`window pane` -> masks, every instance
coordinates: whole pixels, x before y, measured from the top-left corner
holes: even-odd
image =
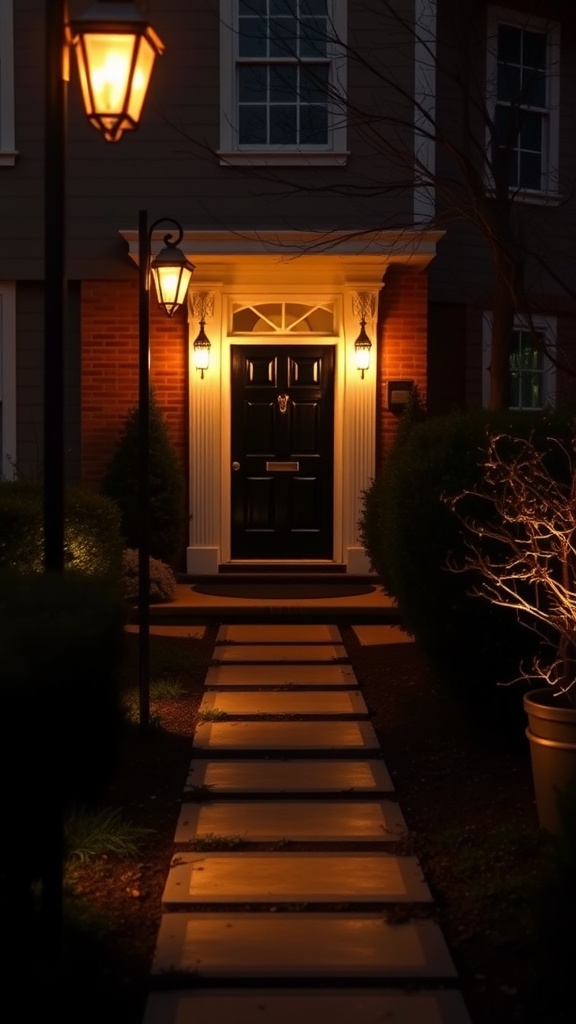
[[[267,0],[239,0],[239,15],[264,15],[266,12],[266,6]]]
[[[509,401],[509,406],[512,408],[520,408],[520,381],[519,374],[512,372],[510,376]]]
[[[296,55],[297,33],[297,21],[293,18],[277,17],[270,20],[270,56],[274,57],[291,56]]]
[[[239,19],[239,55],[242,57],[265,57],[267,53],[266,26],[265,21],[259,18],[251,17],[243,17]]]
[[[327,0],[300,0],[300,9],[301,15],[319,15],[327,13]]]
[[[498,60],[508,63],[520,64],[521,56],[521,30],[515,27],[506,25],[499,25],[497,46]]]
[[[324,65],[312,67],[303,67],[300,71],[300,99],[302,103],[322,102],[326,103],[327,99],[328,81],[328,67]]]
[[[240,102],[256,102],[265,103],[267,95],[267,68],[264,66],[254,66],[244,65],[239,67],[239,96]]]
[[[294,65],[286,65],[282,66],[272,66],[270,69],[270,102],[276,102],[289,101],[295,104],[297,96],[297,67]]]
[[[295,17],[297,13],[297,0],[270,0],[270,16],[278,15],[291,16]]]
[[[542,165],[541,155],[537,153],[530,153],[520,152],[519,157],[519,178],[518,185],[522,188],[536,190],[541,190],[542,184],[541,163]]]
[[[310,57],[325,56],[327,52],[327,19],[319,17],[317,18],[303,18],[300,23],[300,56],[305,57]]]
[[[544,107],[547,105],[546,98],[546,78],[544,74],[530,70],[523,70],[522,101],[527,105]]]
[[[262,145],[267,143],[266,130],[266,106],[245,105],[241,105],[239,111],[239,141],[241,145],[252,144]]]
[[[296,105],[284,106],[278,105],[270,108],[270,143],[280,145],[295,145],[297,142],[296,127]]]
[[[519,139],[520,148],[540,152],[542,148],[542,115],[534,113],[530,113],[523,111],[520,116],[520,130]]]
[[[317,106],[301,107],[300,126],[300,142],[304,145],[321,145],[326,143],[328,135],[327,118],[327,111],[325,107]]]
[[[523,31],[523,58],[522,62],[525,67],[545,71],[546,67],[546,37],[544,33],[538,33],[527,31]]]
[[[497,97],[498,101],[514,103],[518,98],[520,92],[521,80],[520,68],[504,64],[499,63],[497,70]]]

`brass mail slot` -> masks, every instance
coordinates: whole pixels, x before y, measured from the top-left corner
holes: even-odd
[[[271,472],[295,472],[299,470],[299,462],[297,461],[284,462],[278,461],[266,461],[266,471]]]

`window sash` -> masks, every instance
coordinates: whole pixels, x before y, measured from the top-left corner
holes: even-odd
[[[330,137],[330,100],[331,59],[329,35],[329,0],[239,0],[236,62],[238,149],[278,148],[311,149],[328,149]]]
[[[493,127],[486,130],[487,161],[486,186],[489,191],[495,187],[494,174],[490,171],[491,161],[497,157],[493,146],[499,147],[500,164],[507,179],[510,190],[519,201],[534,202],[546,201],[558,194],[560,60],[560,24],[522,11],[489,5],[488,9],[486,82],[487,108],[491,115]]]
[[[530,332],[520,329],[514,329],[510,357],[510,380],[509,409],[541,409],[545,406],[544,395],[544,366],[543,351],[539,348]],[[537,334],[538,338],[544,343],[544,336],[541,332]]]

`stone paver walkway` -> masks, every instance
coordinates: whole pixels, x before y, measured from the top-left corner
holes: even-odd
[[[192,757],[175,834],[175,853],[163,894],[163,913],[152,970],[152,987],[142,1024],[317,1024],[320,1019],[341,1024],[471,1024],[450,952],[435,918],[433,899],[417,859],[405,852],[407,827],[337,627],[333,625],[221,625],[192,744]],[[406,642],[407,637],[386,626],[388,642]],[[375,642],[372,628],[361,641]]]

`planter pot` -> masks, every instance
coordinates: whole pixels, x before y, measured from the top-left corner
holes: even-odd
[[[574,799],[576,809],[576,707],[560,703],[549,688],[525,693],[523,700],[528,722],[526,734],[530,743],[530,752],[538,818],[541,827],[558,836],[564,832],[560,805],[563,795],[569,801]]]

